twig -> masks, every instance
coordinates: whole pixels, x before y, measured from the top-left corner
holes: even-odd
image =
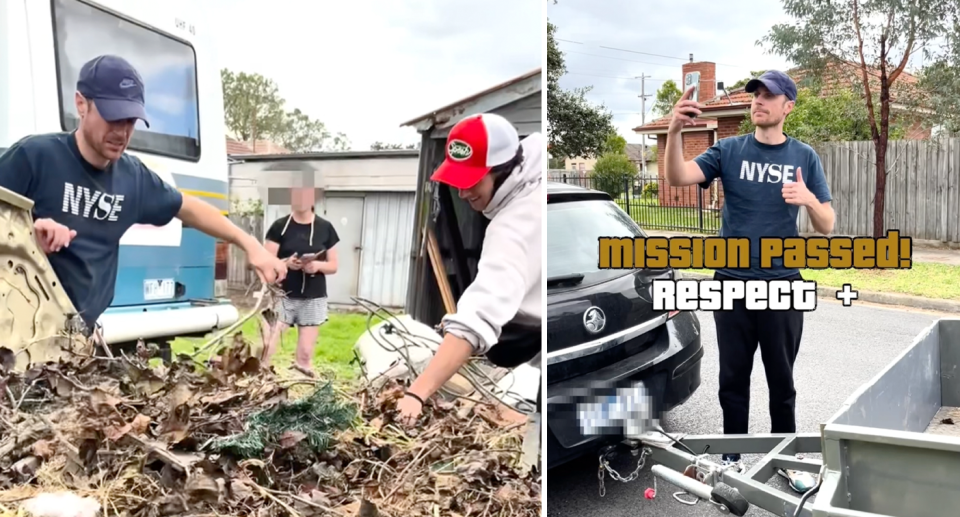
[[[267,297],[269,285],[263,284],[258,302],[251,311],[236,322],[225,329],[205,343],[189,357],[195,358],[222,341],[226,337],[234,332],[249,320],[260,313]]]
[[[262,487],[257,486],[261,489],[269,494],[289,497],[297,501],[320,510],[338,515],[344,515],[344,514],[336,510],[303,498],[291,493],[283,492]]]
[[[403,480],[405,475],[414,465],[418,463],[422,457],[426,456],[427,447],[426,445],[420,449],[420,453],[407,465],[397,478],[397,483],[388,495],[383,500],[389,500],[403,484]],[[430,453],[437,448],[435,447],[430,448]]]
[[[282,507],[291,515],[295,517],[302,517],[301,514],[291,507],[286,503],[275,496],[267,489],[256,483],[251,480],[247,480],[250,483],[260,491],[262,495],[270,499],[278,504]]]

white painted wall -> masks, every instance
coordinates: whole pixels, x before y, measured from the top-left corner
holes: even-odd
[[[231,199],[242,201],[260,199],[266,204],[267,188],[302,186],[302,173],[282,170],[264,171],[269,167],[283,167],[288,165],[290,169],[307,166],[315,170],[313,177],[315,187],[329,191],[372,192],[415,192],[419,159],[416,155],[410,157],[334,159],[310,160],[263,161],[233,164],[231,171]]]

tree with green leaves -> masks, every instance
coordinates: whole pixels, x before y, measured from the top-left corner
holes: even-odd
[[[947,136],[960,136],[960,60],[952,63],[946,59],[940,59],[924,68],[918,75],[919,82],[918,87],[919,91],[926,93],[926,108],[938,115],[933,124],[940,125]]]
[[[799,88],[793,111],[788,115],[784,123],[784,132],[792,137],[809,144],[828,142],[855,141],[868,140],[872,139],[867,108],[858,94],[849,89],[841,89],[822,97],[817,89]],[[899,121],[891,121],[890,140],[901,140],[906,134],[906,125]],[[750,118],[746,117],[740,126],[740,134],[754,133],[755,127]]]
[[[748,82],[753,79],[761,76],[767,70],[759,70],[757,71],[751,71],[749,77],[741,79],[728,87],[727,88],[728,90],[732,90],[745,87]]]
[[[271,80],[259,74],[242,72],[236,73],[224,68],[221,73],[223,94],[225,123],[229,131],[240,140],[245,142],[269,139],[294,152],[327,151],[341,151],[350,149],[350,142],[344,133],[331,134],[321,121],[313,119],[299,109],[285,110],[285,100],[280,96],[277,85]]]
[[[891,91],[904,72],[912,56],[922,53],[927,60],[949,58],[953,60],[960,50],[960,4],[955,0],[916,0],[909,2],[897,0],[783,0],[784,11],[795,19],[794,24],[777,24],[759,43],[769,43],[769,50],[790,60],[815,76],[822,77],[826,72],[839,68],[852,73],[857,88],[861,90],[876,154],[876,190],[874,196],[873,237],[883,237],[886,176],[886,154],[891,128]],[[874,101],[879,93],[879,102]]]
[[[626,149],[627,143],[624,137],[615,132],[613,132],[607,136],[604,145],[603,151],[606,155],[608,153],[619,154],[626,154]]]
[[[671,113],[682,94],[681,90],[673,80],[665,80],[656,93],[655,98],[656,99],[652,108],[652,112],[659,117],[664,117]]]
[[[594,165],[591,175],[594,188],[606,192],[615,198],[621,195],[629,182],[635,178],[638,172],[636,165],[629,158],[626,152],[627,141],[614,131],[607,135],[603,147],[603,153]]]
[[[420,142],[412,144],[408,144],[386,143],[378,141],[371,144],[370,149],[374,151],[395,150],[411,150],[420,149]]]
[[[554,39],[556,27],[548,21],[548,40],[547,87],[548,143],[551,155],[555,157],[592,157],[601,154],[607,135],[614,131],[612,123],[612,115],[601,106],[595,106],[584,97],[591,88],[580,88],[572,90],[562,90],[559,85],[559,80],[566,72],[564,58]]]
[[[267,136],[280,134],[285,118],[284,101],[279,94],[277,85],[271,80],[259,74],[249,74],[245,72],[235,73],[227,69],[221,69],[225,122],[228,130],[242,141],[254,141]]]
[[[616,199],[623,194],[629,183],[635,179],[638,173],[636,164],[631,161],[626,153],[608,152],[597,159],[590,176],[593,184],[593,188],[606,192]]]

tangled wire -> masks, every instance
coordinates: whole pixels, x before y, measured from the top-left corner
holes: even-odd
[[[412,333],[393,312],[379,304],[361,297],[350,297],[353,301],[368,311],[366,328],[375,342],[386,351],[398,354],[404,362],[411,381],[422,372],[417,370],[418,365],[411,358],[409,350],[418,348],[428,350],[432,355],[434,348],[440,344],[440,340]],[[536,412],[536,406],[524,399],[522,395],[512,390],[516,383],[515,378],[506,389],[499,387],[497,381],[483,368],[485,360],[481,358],[472,358],[459,372],[478,392],[491,401],[505,406],[521,414],[530,414]],[[455,399],[462,396],[445,387],[441,387],[440,392]],[[402,342],[404,346],[394,346],[386,336],[397,336]],[[375,331],[374,317],[381,319],[385,323]],[[517,403],[511,401],[511,396]]]

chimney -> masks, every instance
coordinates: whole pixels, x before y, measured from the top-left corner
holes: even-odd
[[[700,92],[699,99],[701,103],[705,102],[715,97],[717,92],[716,79],[716,65],[712,62],[694,62],[692,53],[690,56],[690,62],[682,64],[682,74],[680,84],[681,90],[685,90],[684,85],[684,79],[687,73],[692,72],[700,72]]]

